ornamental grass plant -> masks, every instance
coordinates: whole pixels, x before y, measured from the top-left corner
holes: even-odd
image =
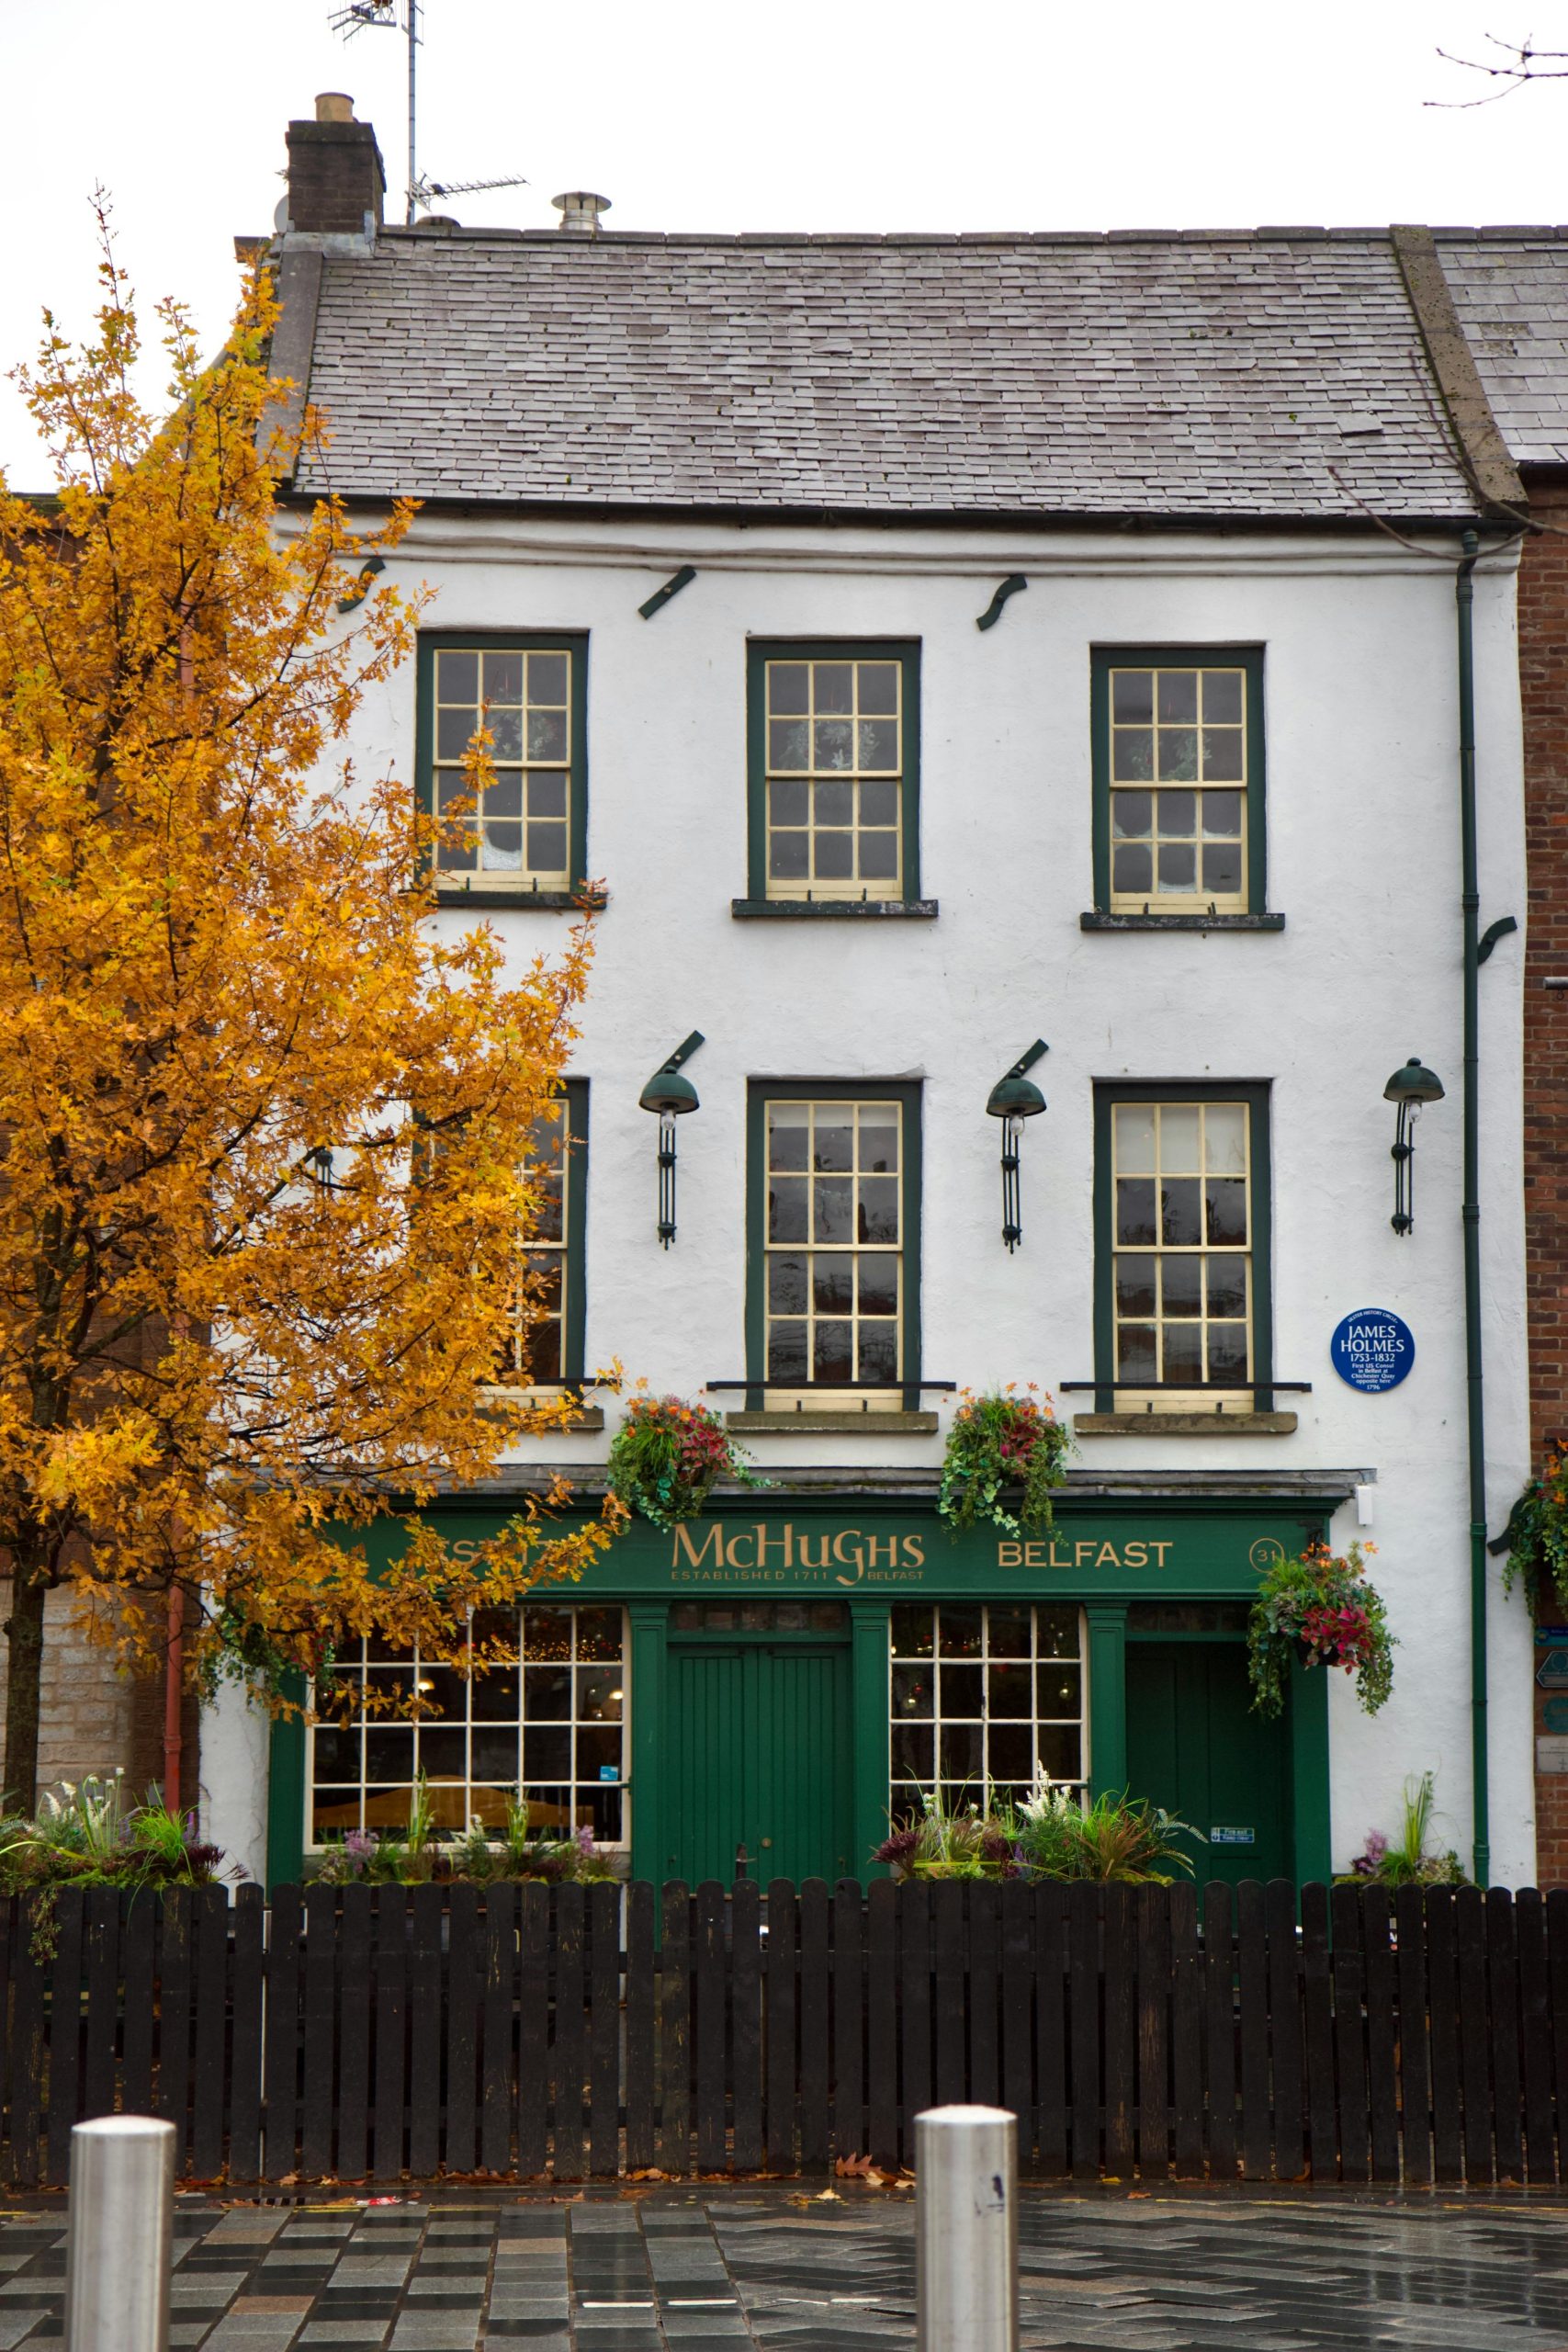
[[[978,1395],[964,1390],[947,1437],[937,1509],[956,1532],[985,1519],[1010,1534],[1049,1528],[1053,1522],[1052,1495],[1066,1480],[1066,1459],[1074,1443],[1070,1431],[1055,1419],[1049,1397],[1042,1399],[1032,1384],[1022,1396],[1011,1385]],[[1004,1507],[1001,1498],[1005,1488],[1022,1489],[1016,1513]]]
[[[1376,1547],[1352,1542],[1344,1555],[1335,1555],[1322,1540],[1310,1543],[1300,1556],[1277,1562],[1261,1578],[1248,1620],[1249,1672],[1255,1711],[1274,1716],[1281,1713],[1292,1660],[1299,1657],[1305,1667],[1337,1666],[1355,1676],[1359,1703],[1368,1714],[1376,1713],[1392,1690],[1393,1637],[1389,1631],[1384,1603],[1365,1577],[1365,1559]]]
[[[923,1792],[920,1811],[907,1817],[872,1856],[903,1880],[1044,1881],[1170,1884],[1177,1871],[1191,1872],[1192,1860],[1175,1840],[1183,1836],[1202,1839],[1202,1834],[1161,1807],[1111,1791],[1089,1802],[1072,1785],[1054,1782],[1042,1770],[1029,1796],[1016,1805],[992,1792],[985,1804],[950,1807],[935,1793]]]
[[[475,1816],[458,1837],[444,1841],[435,1832],[428,1785],[422,1775],[411,1793],[409,1824],[405,1830],[352,1830],[328,1843],[312,1871],[316,1881],[332,1884],[410,1885],[431,1883],[487,1884],[533,1881],[549,1883],[605,1882],[618,1877],[613,1857],[597,1850],[586,1825],[564,1836],[534,1829],[527,1800],[516,1796],[508,1801],[502,1826],[491,1828]]]
[[[750,1469],[750,1459],[730,1437],[720,1418],[710,1409],[673,1396],[649,1396],[639,1388],[612,1442],[607,1464],[610,1494],[664,1531],[700,1515],[717,1479],[727,1476],[753,1488],[768,1484]]]
[[[1434,1774],[1429,1770],[1406,1781],[1404,1799],[1402,1829],[1396,1839],[1376,1829],[1369,1832],[1363,1852],[1353,1860],[1349,1871],[1337,1876],[1337,1884],[1398,1886],[1412,1885],[1460,1885],[1467,1883],[1457,1853],[1450,1849],[1428,1852],[1427,1844],[1436,1813]]]
[[[20,1893],[73,1886],[156,1887],[212,1884],[218,1880],[224,1850],[199,1838],[195,1815],[172,1813],[153,1791],[141,1804],[126,1808],[122,1771],[106,1779],[88,1774],[80,1783],[61,1782],[59,1794],[45,1792],[32,1818],[0,1817],[0,1893]]]

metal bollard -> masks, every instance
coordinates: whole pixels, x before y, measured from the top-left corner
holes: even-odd
[[[118,2114],[75,2126],[72,2135],[64,2331],[65,2352],[168,2352],[175,2130],[170,2122]]]
[[[1017,2118],[1010,2112],[985,2107],[955,2105],[926,2111],[916,2118],[917,2352],[1018,2352]]]

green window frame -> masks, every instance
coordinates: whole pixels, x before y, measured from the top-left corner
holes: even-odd
[[[585,1375],[585,1321],[586,1222],[589,1135],[589,1080],[570,1078],[561,1083],[560,1179],[556,1188],[558,1214],[543,1218],[541,1232],[525,1244],[523,1255],[532,1272],[547,1276],[556,1265],[559,1268],[558,1308],[554,1319],[559,1326],[558,1363],[540,1364],[526,1386],[540,1391],[580,1388]],[[500,1388],[514,1385],[501,1370],[494,1384]]]
[[[1095,1087],[1094,1241],[1095,1245],[1095,1410],[1103,1414],[1123,1408],[1122,1396],[1162,1398],[1169,1410],[1234,1399],[1233,1410],[1272,1411],[1272,1374],[1270,1087],[1264,1081],[1104,1081]],[[1246,1255],[1249,1370],[1245,1381],[1207,1385],[1197,1381],[1164,1390],[1122,1378],[1118,1349],[1117,1261],[1126,1253],[1118,1241],[1116,1112],[1133,1104],[1165,1108],[1241,1105],[1245,1117],[1247,1225],[1244,1248],[1233,1253],[1208,1239],[1207,1171],[1196,1168],[1203,1227],[1188,1249],[1170,1248],[1168,1260]],[[1165,1329],[1168,1320],[1165,1298],[1165,1199],[1159,1191],[1161,1232],[1145,1254],[1159,1257],[1160,1304],[1152,1319]],[[1207,1339],[1209,1269],[1206,1261],[1201,1274],[1203,1295],[1202,1329]]]
[[[748,640],[748,715],[749,891],[751,901],[789,904],[908,903],[919,899],[920,647],[917,639],[765,639]],[[885,768],[879,763],[889,755],[880,743],[871,751],[872,768],[860,769],[861,742],[879,734],[886,720],[859,716],[861,680],[855,673],[852,705],[832,712],[817,710],[818,680],[813,671],[810,709],[797,715],[811,732],[804,768],[789,754],[783,774],[770,768],[770,672],[773,665],[893,665],[897,671],[897,764]],[[775,797],[785,790],[802,803],[773,834],[806,835],[807,871],[776,877],[770,873],[770,809],[784,814]],[[841,727],[849,738],[845,773],[818,763],[818,735],[812,715],[825,726]],[[812,870],[823,834],[849,840],[848,873],[821,876]],[[895,778],[896,815],[888,825],[866,797],[874,791],[885,802]],[[836,807],[829,817],[824,804],[829,792],[848,804],[842,821]],[[874,855],[883,873],[860,873],[862,862]],[[897,873],[886,874],[888,836],[896,856]],[[781,713],[774,721],[781,729],[790,722]]]
[[[1266,776],[1263,681],[1264,650],[1261,646],[1145,644],[1091,647],[1091,738],[1094,905],[1100,915],[1135,915],[1140,908],[1150,919],[1202,922],[1261,916],[1267,905]],[[1147,891],[1118,881],[1113,791],[1118,783],[1112,737],[1125,741],[1122,764],[1130,767],[1134,729],[1118,725],[1113,706],[1113,673],[1165,673],[1173,693],[1180,683],[1172,673],[1241,673],[1242,718],[1233,725],[1227,704],[1224,721],[1210,731],[1215,753],[1224,751],[1219,775],[1208,775],[1197,711],[1190,728],[1174,714],[1159,727],[1158,685],[1149,728],[1151,756],[1147,779],[1125,775],[1119,781],[1129,807],[1147,801],[1147,831],[1121,842],[1125,853],[1146,842],[1150,874]],[[1236,843],[1228,802],[1239,800],[1241,865],[1238,888],[1205,888],[1202,869],[1204,856],[1228,860]],[[1158,871],[1161,844],[1174,862],[1190,851],[1194,864],[1191,888],[1178,879],[1162,888]],[[1205,834],[1202,809],[1207,802],[1224,833]],[[1161,764],[1168,764],[1167,791],[1159,792]],[[1245,776],[1232,775],[1240,750]]]
[[[921,1363],[920,1281],[921,1250],[921,1084],[868,1079],[851,1080],[752,1080],[748,1100],[746,1347],[749,1409],[762,1409],[770,1394],[780,1400],[807,1396],[818,1404],[835,1395],[852,1402],[871,1396],[873,1383],[806,1381],[772,1384],[767,1379],[770,1259],[779,1254],[769,1247],[769,1108],[776,1104],[890,1103],[899,1108],[898,1207],[899,1211],[899,1341],[894,1387],[884,1389],[877,1401],[891,1409],[918,1409]],[[803,1248],[823,1247],[809,1238]]]
[[[472,871],[436,871],[437,897],[477,906],[562,909],[573,906],[587,883],[587,686],[588,637],[586,632],[434,630],[420,632],[416,669],[416,796],[419,808],[429,817],[435,807],[437,775],[456,773],[454,745],[438,742],[439,664],[443,655],[528,655],[566,656],[569,667],[565,703],[534,713],[520,704],[520,723],[536,716],[553,740],[541,741],[531,762],[529,742],[520,740],[515,763],[503,758],[500,745],[491,756],[497,770],[510,770],[517,784],[506,779],[504,809],[497,823],[519,823],[521,866],[486,871],[481,847]],[[555,839],[558,777],[565,779],[565,866],[530,868],[529,836]],[[535,805],[536,779],[541,795],[535,826],[525,820]],[[564,747],[556,722],[562,713],[566,720]],[[477,831],[486,811],[474,812]]]

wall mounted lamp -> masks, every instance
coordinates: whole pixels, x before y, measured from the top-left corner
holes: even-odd
[[[1414,1125],[1423,1104],[1444,1099],[1445,1090],[1439,1078],[1414,1056],[1391,1076],[1384,1089],[1384,1098],[1396,1103],[1396,1136],[1391,1154],[1395,1163],[1395,1198],[1392,1227],[1396,1235],[1407,1236],[1413,1228],[1413,1187]]]
[[[1037,1039],[990,1091],[986,1106],[987,1114],[1003,1121],[1001,1160],[1003,1211],[1002,1238],[1009,1252],[1015,1250],[1021,1239],[1020,1175],[1022,1122],[1043,1112],[1047,1106],[1043,1091],[1025,1075],[1049,1050],[1045,1041]]]
[[[659,1115],[658,1186],[659,1199],[658,1235],[662,1247],[668,1250],[676,1234],[676,1165],[675,1120],[699,1108],[699,1099],[692,1081],[682,1074],[682,1066],[705,1041],[703,1033],[694,1031],[658,1069],[640,1092],[639,1106]]]

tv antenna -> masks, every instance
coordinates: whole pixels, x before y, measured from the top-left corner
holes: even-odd
[[[402,0],[400,25],[398,0],[349,0],[330,17],[331,28],[347,40],[368,28],[402,29],[407,40],[407,180],[405,225],[413,226],[420,208],[430,209],[431,198],[445,198],[463,193],[528,185],[521,176],[465,182],[440,182],[422,177],[417,167],[417,57],[423,40],[419,28],[422,0]]]

